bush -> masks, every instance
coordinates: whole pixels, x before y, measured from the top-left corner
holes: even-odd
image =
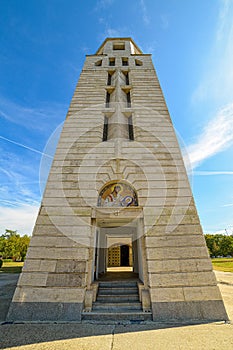
[[[20,236],[17,232],[17,231],[8,230],[6,229],[5,233],[1,236],[0,237],[0,252],[1,256],[5,259],[11,259],[14,261],[24,261],[29,244],[31,238],[26,235],[22,236]]]

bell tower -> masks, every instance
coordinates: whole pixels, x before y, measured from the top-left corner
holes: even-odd
[[[107,38],[93,56],[88,54],[71,102],[57,147],[23,269],[8,314],[8,320],[32,321],[37,320],[64,321],[79,321],[83,319],[98,319],[100,314],[112,319],[147,319],[151,317],[154,321],[188,320],[226,320],[227,316],[212,268],[181,153],[164,97],[149,53],[144,55],[131,38]],[[123,288],[117,302],[112,306],[113,285],[117,294]],[[131,309],[124,302],[126,290],[131,296]]]

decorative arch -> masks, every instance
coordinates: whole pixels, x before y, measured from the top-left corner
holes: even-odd
[[[103,186],[99,193],[98,201],[97,205],[101,207],[127,207],[138,206],[138,199],[136,191],[128,182],[124,181],[112,181],[110,182],[109,182]]]

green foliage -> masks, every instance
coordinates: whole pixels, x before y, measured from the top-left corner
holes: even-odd
[[[22,262],[12,262],[12,260],[7,262],[8,258],[6,261],[5,259],[3,265],[1,269],[1,273],[20,273],[22,269],[24,263]]]
[[[15,231],[10,230],[6,229],[4,234],[0,237],[0,254],[4,259],[8,259],[10,258],[14,261],[24,261],[29,243],[30,241],[30,237],[26,235],[22,236],[21,236]]]
[[[206,234],[205,237],[206,243],[211,257],[215,257],[222,256],[224,257],[229,256],[233,256],[233,235],[228,236],[220,234],[213,235],[211,234]]]

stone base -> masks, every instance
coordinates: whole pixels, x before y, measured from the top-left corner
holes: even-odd
[[[81,315],[83,307],[83,303],[71,303],[53,302],[55,303],[47,302],[26,302],[22,303],[16,302],[12,302],[10,306],[6,320],[9,321],[81,321]]]
[[[189,321],[193,320],[204,321],[227,321],[228,317],[222,300],[211,300],[209,301],[204,301],[182,302],[160,302],[152,303],[153,321]]]

